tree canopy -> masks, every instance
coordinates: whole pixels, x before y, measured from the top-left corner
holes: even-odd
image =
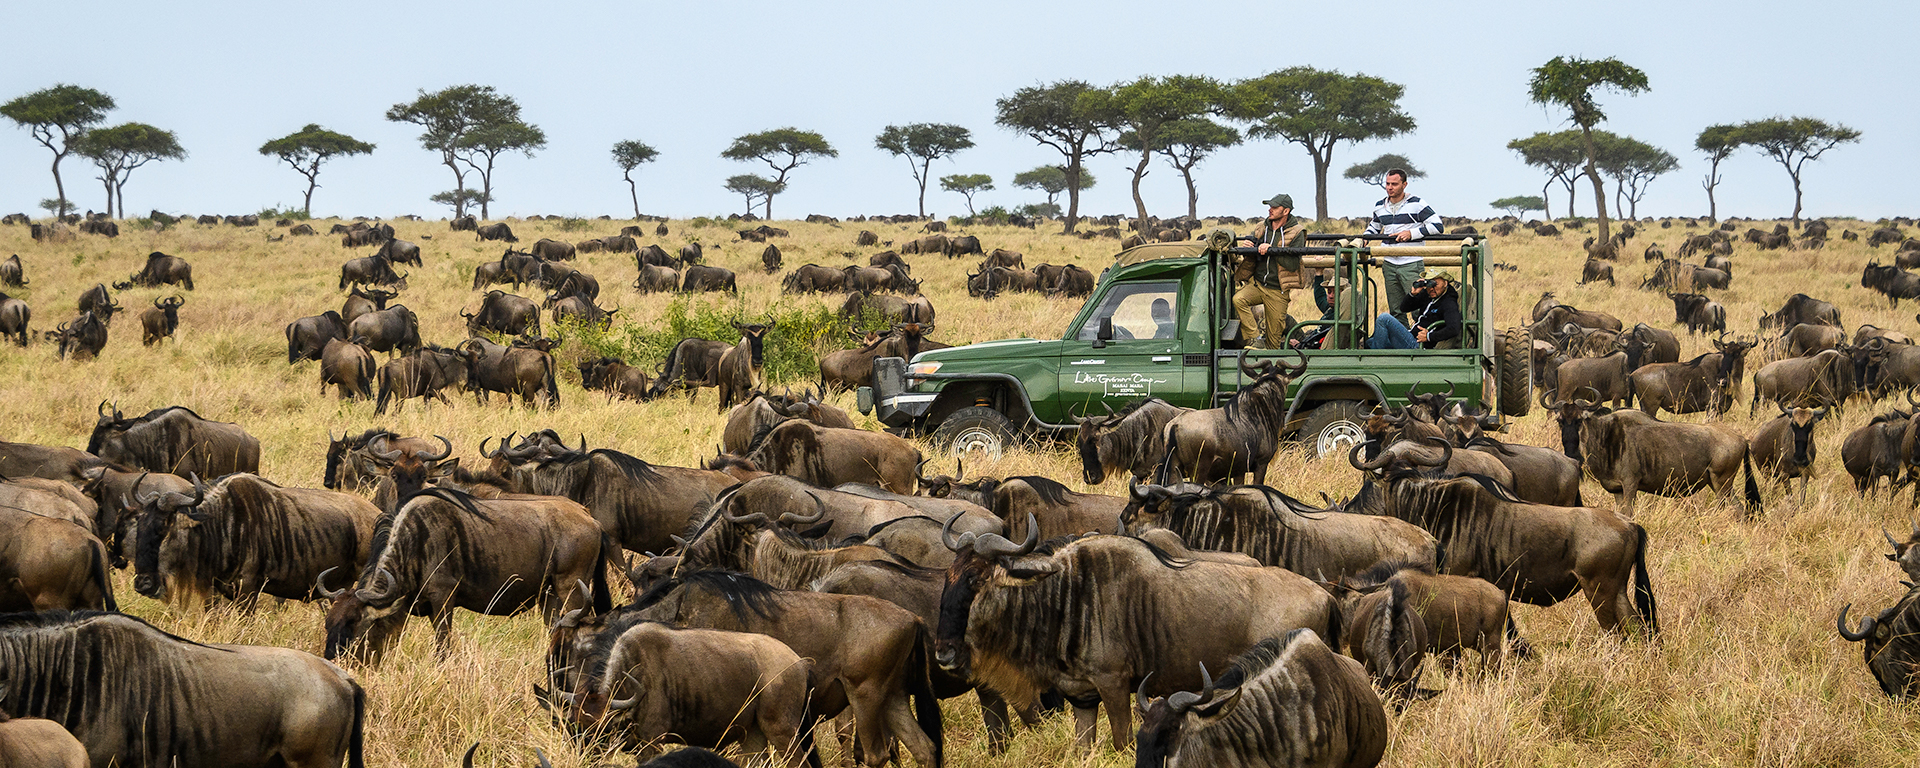
[[[1586,173],[1594,187],[1598,225],[1598,239],[1604,243],[1610,236],[1603,181],[1597,168],[1598,152],[1592,133],[1594,127],[1606,117],[1595,99],[1595,91],[1603,89],[1635,94],[1649,90],[1648,79],[1644,72],[1613,58],[1594,60],[1558,56],[1534,70],[1529,85],[1529,100],[1546,107],[1562,107],[1570,113],[1570,119],[1580,128],[1586,163]]]
[[[1524,163],[1544,171],[1548,177],[1542,188],[1542,199],[1550,202],[1549,190],[1555,182],[1562,184],[1568,192],[1568,217],[1574,216],[1574,185],[1585,172],[1579,169],[1586,159],[1579,132],[1568,130],[1554,133],[1537,133],[1530,137],[1510,141],[1507,147],[1520,155]]]
[[[142,123],[131,122],[111,127],[90,129],[73,141],[73,151],[91,160],[101,171],[100,179],[105,186],[108,200],[107,212],[111,217],[116,209],[125,217],[124,187],[132,171],[154,161],[184,159],[188,154],[179,143],[176,133]]]
[[[923,218],[926,214],[924,200],[931,162],[951,156],[974,146],[969,129],[958,125],[927,123],[913,123],[904,126],[888,125],[875,139],[875,147],[898,157],[906,157],[919,190],[918,213]]]
[[[422,90],[414,101],[394,105],[384,114],[389,121],[415,124],[422,129],[419,139],[423,148],[440,154],[443,164],[454,173],[456,181],[455,193],[465,191],[463,159],[479,148],[469,145],[475,131],[519,122],[519,106],[512,98],[498,93],[493,87],[468,84],[450,87],[431,93]],[[463,194],[453,194],[443,201],[454,206],[456,218],[465,214],[465,206],[473,199]],[[490,195],[483,190],[479,199],[484,206]]]
[[[1715,191],[1721,180],[1718,171],[1718,165],[1740,147],[1735,125],[1717,124],[1704,128],[1696,138],[1695,149],[1707,155],[1710,165],[1702,184],[1709,197],[1709,220],[1717,222],[1717,206],[1715,198]]]
[[[1647,185],[1656,178],[1676,169],[1679,164],[1677,158],[1664,150],[1631,137],[1617,135],[1603,131],[1595,131],[1595,139],[1599,157],[1597,164],[1598,170],[1616,181],[1615,198],[1616,210],[1624,208],[1629,218],[1637,218],[1637,203],[1644,198]]]
[[[742,174],[729,177],[723,185],[727,190],[743,196],[745,200],[746,212],[750,216],[756,203],[770,200],[772,196],[783,190],[784,184],[775,180],[753,174]]]
[[[1104,94],[1092,85],[1080,80],[1062,80],[1050,84],[1019,89],[1014,94],[996,100],[996,124],[1033,138],[1037,143],[1053,148],[1066,159],[1061,168],[1066,180],[1060,188],[1068,193],[1068,209],[1065,216],[1064,231],[1073,232],[1079,220],[1079,192],[1091,185],[1079,181],[1085,173],[1084,162],[1090,156],[1116,151],[1112,124],[1101,106]]]
[[[1398,168],[1405,171],[1408,179],[1422,178],[1427,175],[1415,167],[1407,157],[1398,154],[1386,153],[1368,162],[1351,165],[1343,174],[1346,179],[1363,181],[1371,186],[1381,186],[1388,171]]]
[[[1860,131],[1814,118],[1796,116],[1791,118],[1780,117],[1744,122],[1735,129],[1734,136],[1740,145],[1754,147],[1783,166],[1789,174],[1793,184],[1795,199],[1792,220],[1797,228],[1803,207],[1802,168],[1806,162],[1817,159],[1828,150],[1841,144],[1857,142],[1862,135]]]
[[[1142,227],[1150,219],[1140,188],[1154,154],[1167,148],[1166,133],[1172,125],[1219,112],[1224,87],[1217,81],[1201,76],[1175,75],[1163,77],[1148,76],[1116,85],[1095,97],[1096,108],[1104,120],[1121,132],[1115,142],[1140,154],[1132,169],[1131,189],[1136,209],[1136,216]]]
[[[1489,205],[1494,208],[1504,210],[1516,218],[1523,217],[1526,212],[1534,210],[1546,211],[1546,202],[1541,196],[1513,196],[1492,201]]]
[[[1192,173],[1199,163],[1218,150],[1239,144],[1243,138],[1238,130],[1204,117],[1195,117],[1169,123],[1162,132],[1160,150],[1169,164],[1181,173],[1188,192],[1187,217],[1197,220],[1197,189]]]
[[[641,217],[637,200],[637,185],[631,177],[632,171],[642,164],[656,161],[659,153],[656,149],[640,141],[627,140],[614,143],[611,151],[613,162],[623,171],[623,178],[629,185],[636,221]]]
[[[377,145],[358,140],[348,135],[328,130],[316,124],[308,124],[300,130],[277,139],[269,140],[259,148],[260,155],[273,156],[286,163],[310,182],[303,196],[303,213],[311,217],[311,197],[318,185],[317,178],[321,165],[332,158],[372,153]]]
[[[1248,135],[1254,138],[1277,138],[1303,146],[1312,158],[1315,172],[1316,218],[1328,219],[1327,179],[1337,144],[1388,138],[1413,131],[1417,123],[1399,107],[1405,87],[1376,77],[1297,66],[1234,84],[1226,98],[1230,116],[1249,123]]]
[[[760,197],[764,203],[764,218],[771,219],[771,201],[773,196],[785,191],[788,174],[795,168],[817,157],[838,157],[838,152],[819,133],[785,127],[768,131],[738,136],[721,154],[722,158],[739,161],[759,160],[766,163],[777,174],[772,180],[774,188]]]
[[[0,106],[0,116],[5,116],[29,131],[31,136],[54,154],[52,170],[56,186],[54,212],[56,216],[64,215],[69,206],[59,168],[61,162],[73,149],[74,139],[89,128],[104,121],[106,113],[116,107],[114,100],[106,94],[96,90],[67,84],[58,85],[18,97]]]
[[[939,180],[943,190],[962,194],[967,200],[969,216],[975,215],[974,204],[974,195],[980,192],[994,189],[992,176],[985,174],[953,174],[943,177]]]
[[[493,200],[492,177],[496,161],[500,155],[516,151],[530,158],[535,151],[546,146],[546,137],[542,129],[519,119],[519,106],[513,103],[509,116],[477,127],[466,135],[457,145],[456,152],[461,161],[481,175],[481,219],[489,218],[489,204]]]
[[[1015,175],[1012,183],[1018,187],[1041,191],[1047,195],[1046,204],[1054,204],[1056,196],[1070,187],[1065,169],[1058,165],[1044,165]],[[1089,171],[1082,169],[1076,187],[1078,191],[1092,188],[1096,182],[1095,176]]]

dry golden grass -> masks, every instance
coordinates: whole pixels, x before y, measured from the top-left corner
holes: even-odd
[[[1657,644],[1603,636],[1580,599],[1551,608],[1518,607],[1515,618],[1541,655],[1498,676],[1427,674],[1425,685],[1446,691],[1393,717],[1391,765],[1903,765],[1920,753],[1920,709],[1884,698],[1862,664],[1859,649],[1836,638],[1833,613],[1846,601],[1876,611],[1899,595],[1898,572],[1881,555],[1880,525],[1906,529],[1910,500],[1858,499],[1838,463],[1841,437],[1885,408],[1859,404],[1818,428],[1819,474],[1805,503],[1766,485],[1767,509],[1755,522],[1719,499],[1641,497],[1639,517],[1651,536],[1650,566],[1664,626]],[[94,283],[125,279],[155,249],[191,260],[199,290],[187,295],[178,341],[143,350],[131,313],[115,322],[108,347],[98,362],[58,361],[50,345],[0,348],[0,376],[9,383],[0,408],[5,440],[83,446],[103,399],[131,413],[173,403],[241,424],[262,440],[262,474],[285,484],[318,487],[326,432],[384,425],[406,434],[444,434],[469,461],[482,437],[548,427],[663,464],[691,465],[712,452],[721,428],[711,392],[647,404],[613,403],[579,389],[577,371],[562,371],[562,408],[548,412],[467,400],[375,418],[370,403],[343,403],[319,392],[315,363],[285,364],[282,327],[294,318],[338,307],[337,264],[372,249],[342,249],[333,236],[264,241],[274,228],[186,227],[55,245],[33,244],[23,227],[0,227],[0,254],[20,253],[33,288],[9,292],[30,302],[41,330],[71,317],[77,294]],[[453,767],[468,743],[483,742],[479,765],[529,765],[537,747],[563,768],[632,759],[576,750],[536,706],[529,687],[540,679],[544,629],[536,617],[494,618],[462,613],[451,658],[435,660],[428,632],[416,625],[383,667],[353,669],[370,692],[369,764]],[[1912,331],[1911,319],[1855,284],[1862,264],[1891,254],[1837,239],[1840,229],[1870,230],[1861,222],[1839,222],[1826,250],[1761,252],[1737,244],[1733,289],[1715,294],[1742,335],[1790,293],[1804,292],[1838,303],[1850,328],[1865,322]],[[1521,268],[1498,274],[1501,324],[1519,323],[1542,290],[1555,290],[1563,302],[1673,329],[1665,297],[1631,289],[1647,273],[1636,254],[1650,240],[1672,247],[1697,228],[1645,228],[1616,267],[1622,287],[1578,286],[1580,232],[1543,240],[1526,232],[1493,241],[1494,258]],[[988,304],[966,298],[960,280],[977,260],[909,257],[940,313],[938,339],[955,343],[1061,332],[1079,302],[1015,294]],[[465,336],[457,311],[476,306],[471,269],[502,250],[437,222],[397,222],[399,235],[421,244],[425,261],[401,301],[419,312],[426,340],[450,344]],[[184,610],[137,597],[122,579],[118,596],[125,610],[193,639],[321,649],[321,609],[310,604],[269,605],[253,616]],[[1076,749],[1065,717],[1017,736],[1008,755],[990,756],[971,700],[947,706],[949,757],[954,766],[1125,765],[1130,755]],[[639,238],[672,249],[693,237],[710,246],[708,261],[739,271],[743,314],[790,302],[838,302],[838,297],[785,297],[757,267],[761,244],[737,243],[730,227],[671,222],[672,236]],[[786,264],[843,265],[881,249],[851,246],[862,227],[900,244],[918,226],[781,222]],[[1118,244],[1008,228],[974,228],[986,246],[1023,251],[1029,264],[1070,261],[1099,272]],[[601,279],[603,300],[631,323],[656,323],[669,298],[632,294],[633,262],[626,254],[590,254],[578,265]],[[1350,495],[1358,480],[1342,461],[1310,462],[1296,448],[1282,455],[1267,481],[1297,496]],[[970,474],[1042,473],[1082,488],[1073,456],[1061,445],[1041,445],[968,468]],[[562,231],[555,222],[513,222],[525,245],[544,235],[572,241],[615,233],[623,222],[594,222],[586,230]],[[1518,420],[1507,439],[1556,446],[1557,433],[1545,415]],[[118,298],[135,312],[171,290],[133,289]],[[1737,407],[1727,421],[1744,432],[1758,424]],[[1590,503],[1609,504],[1610,497],[1590,481],[1583,492]],[[1683,360],[1709,348],[1702,339],[1684,340]]]

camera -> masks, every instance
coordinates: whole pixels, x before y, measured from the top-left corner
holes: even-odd
[[[1414,289],[1424,290],[1430,287],[1434,284],[1434,281],[1429,279],[1416,280],[1412,285]]]

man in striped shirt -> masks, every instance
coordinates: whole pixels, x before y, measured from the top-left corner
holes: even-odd
[[[1387,235],[1382,252],[1396,244],[1418,241],[1429,235],[1440,234],[1440,216],[1420,198],[1406,194],[1406,171],[1397,168],[1388,171],[1382,184],[1388,196],[1377,203],[1370,223],[1365,232],[1370,235]],[[1382,281],[1387,307],[1398,308],[1404,304],[1413,283],[1420,278],[1425,266],[1420,256],[1393,256],[1375,252],[1382,265]]]

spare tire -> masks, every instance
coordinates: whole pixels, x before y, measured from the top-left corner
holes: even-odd
[[[1533,348],[1531,335],[1526,327],[1515,327],[1503,330],[1498,347],[1498,403],[1500,414],[1517,417],[1528,415],[1533,404],[1532,359]]]

